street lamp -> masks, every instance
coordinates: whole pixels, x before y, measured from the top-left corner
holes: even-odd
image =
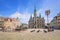
[[[47,23],[49,23],[49,21],[48,17],[50,13],[50,10],[46,10],[45,13],[45,14],[47,17]]]
[[[50,10],[46,10],[45,13],[46,17],[47,15],[47,20],[48,32],[50,30],[49,25],[49,21],[48,17],[50,13]]]

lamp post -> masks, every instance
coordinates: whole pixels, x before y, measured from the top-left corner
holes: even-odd
[[[49,19],[48,19],[50,12],[50,10],[47,10],[46,9],[45,14],[47,16],[47,20],[48,32],[50,30],[49,25]]]

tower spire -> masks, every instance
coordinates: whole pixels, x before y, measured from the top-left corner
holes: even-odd
[[[36,6],[34,6],[34,17],[36,17],[37,16],[36,11]]]

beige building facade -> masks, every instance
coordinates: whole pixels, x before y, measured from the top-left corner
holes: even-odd
[[[54,17],[52,21],[54,24],[53,23],[55,29],[56,28],[60,28],[60,11],[57,15],[57,16]]]
[[[16,28],[16,27],[21,25],[20,21],[18,19],[14,18],[5,18],[4,21],[4,26],[5,30],[10,30],[11,31]]]

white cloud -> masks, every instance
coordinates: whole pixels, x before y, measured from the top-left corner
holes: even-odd
[[[15,18],[19,17],[21,22],[24,23],[28,23],[30,17],[30,13],[27,12],[23,13],[16,12],[14,13],[9,17]]]

